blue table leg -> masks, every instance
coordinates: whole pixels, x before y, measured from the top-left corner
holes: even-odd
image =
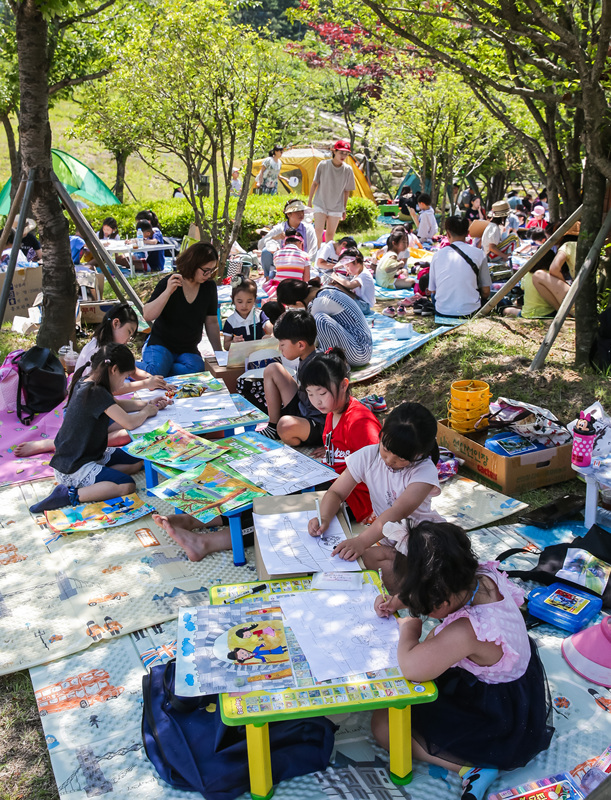
[[[242,532],[242,525],[241,514],[234,516],[228,516],[233,556],[234,566],[240,566],[246,564],[246,562]]]
[[[145,475],[145,483],[147,490],[147,495],[152,495],[152,490],[158,483],[159,478],[157,470],[154,469],[151,461],[145,459],[144,463]]]

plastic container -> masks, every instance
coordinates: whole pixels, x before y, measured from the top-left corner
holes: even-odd
[[[75,366],[78,359],[78,353],[73,348],[73,344],[71,341],[70,344],[62,347],[58,351],[58,356],[67,374],[70,374],[74,372]]]
[[[593,449],[596,437],[596,433],[586,434],[579,433],[575,429],[573,432],[573,440],[571,461],[575,466],[584,468],[590,466]]]
[[[528,596],[528,610],[531,615],[562,629],[575,633],[581,630],[600,613],[602,606],[602,599],[583,590],[557,582],[549,586],[534,589]]]
[[[478,404],[490,398],[490,388],[487,382],[475,380],[456,381],[451,384],[451,396],[452,400],[474,402]]]
[[[473,381],[457,381],[451,384],[450,399],[448,403],[448,417],[450,426],[463,434],[487,427],[487,419],[479,421],[488,415],[491,395],[489,385],[483,381],[471,380]]]

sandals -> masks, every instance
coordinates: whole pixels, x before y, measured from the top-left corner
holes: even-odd
[[[392,317],[393,318],[395,317],[397,313],[397,309],[393,306],[388,306],[383,309],[381,313],[386,316]]]

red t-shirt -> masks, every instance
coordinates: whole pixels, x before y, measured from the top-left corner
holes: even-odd
[[[349,455],[368,445],[378,443],[381,424],[372,411],[354,398],[351,398],[348,405],[335,428],[332,427],[333,414],[327,414],[323,435],[323,442],[325,446],[325,462],[340,475],[346,468],[345,458]],[[364,483],[359,483],[346,500],[358,523],[373,513],[368,489]]]

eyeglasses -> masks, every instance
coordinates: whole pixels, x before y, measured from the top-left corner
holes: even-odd
[[[209,276],[213,274],[217,271],[217,266],[213,267],[215,268],[209,268],[205,269],[201,267],[199,267],[199,268],[204,276]]]

